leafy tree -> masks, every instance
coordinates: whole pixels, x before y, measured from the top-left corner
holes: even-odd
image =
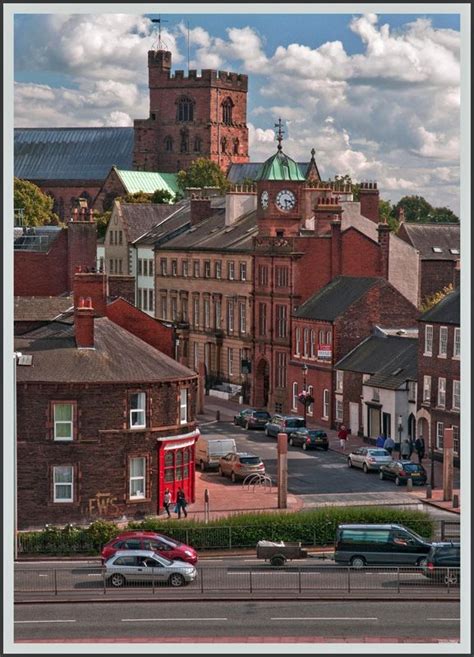
[[[229,184],[224,173],[216,163],[206,158],[198,158],[194,160],[186,171],[183,170],[178,172],[178,185],[183,191],[189,187],[203,188],[204,187],[217,187],[223,192],[228,189]]]
[[[54,204],[54,200],[51,196],[44,194],[40,188],[29,181],[14,177],[14,209],[23,209],[23,217],[25,225],[30,226],[38,226],[52,224],[56,225],[61,223],[58,216],[52,210]]]
[[[449,284],[442,289],[424,299],[420,307],[421,312],[425,312],[427,311],[438,303],[449,294],[453,292],[454,288],[453,284]]]
[[[101,213],[94,213],[94,219],[96,223],[97,227],[97,234],[98,238],[106,237],[105,236],[108,224],[110,220],[112,212],[110,209],[109,211],[105,211]]]
[[[167,190],[158,189],[151,195],[151,203],[158,204],[172,204],[175,200],[175,195]]]
[[[151,194],[144,192],[140,190],[140,191],[133,193],[127,193],[125,196],[117,197],[116,200],[122,203],[151,203]]]
[[[446,207],[434,207],[430,215],[430,221],[437,223],[444,223],[446,222],[455,223],[459,222],[459,218],[455,215],[453,211]]]

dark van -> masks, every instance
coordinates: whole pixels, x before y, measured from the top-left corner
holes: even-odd
[[[424,539],[413,531],[401,525],[387,524],[344,524],[338,526],[336,534],[335,553],[335,562],[351,565],[356,568],[362,568],[366,565],[420,565],[425,562],[427,555],[431,548],[431,543]]]

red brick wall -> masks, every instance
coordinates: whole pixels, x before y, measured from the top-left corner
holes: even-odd
[[[441,290],[446,286],[451,284],[455,287],[457,278],[455,261],[431,260],[421,260],[421,301]]]
[[[67,251],[68,255],[68,291],[73,290],[73,285],[74,277],[77,267],[95,268],[97,260],[97,228],[94,221],[79,221],[75,220],[68,223],[67,237],[68,237]]]
[[[114,275],[108,274],[108,286],[109,296],[112,298],[116,298],[121,297],[133,305],[135,302],[135,279],[133,276],[123,275]]]
[[[359,199],[361,206],[361,214],[375,223],[379,223],[379,192],[376,187],[376,183],[360,183]]]
[[[47,253],[33,252],[18,250],[14,251],[14,296],[56,296],[68,292],[68,267],[67,230],[62,230]]]
[[[351,227],[342,233],[342,275],[351,276],[381,276],[382,274],[380,267],[380,246],[361,233]]]
[[[35,180],[34,183],[45,193],[53,197],[55,201],[53,209],[56,214],[64,221],[68,221],[72,218],[74,204],[75,200],[80,197],[84,197],[88,199],[90,208],[103,183],[103,180],[87,180],[83,181],[73,180]]]

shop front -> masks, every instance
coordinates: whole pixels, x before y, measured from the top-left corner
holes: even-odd
[[[195,443],[200,434],[199,430],[197,429],[189,433],[177,436],[160,437],[157,442],[158,482],[157,498],[158,504],[158,514],[163,508],[163,497],[166,487],[171,491],[173,501],[175,501],[177,492],[181,486],[189,503],[195,502]]]

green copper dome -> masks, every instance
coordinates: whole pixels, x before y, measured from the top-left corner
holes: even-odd
[[[297,163],[285,154],[279,149],[276,154],[271,157],[263,164],[262,168],[257,177],[257,180],[292,181],[305,181],[305,178],[302,174]]]

